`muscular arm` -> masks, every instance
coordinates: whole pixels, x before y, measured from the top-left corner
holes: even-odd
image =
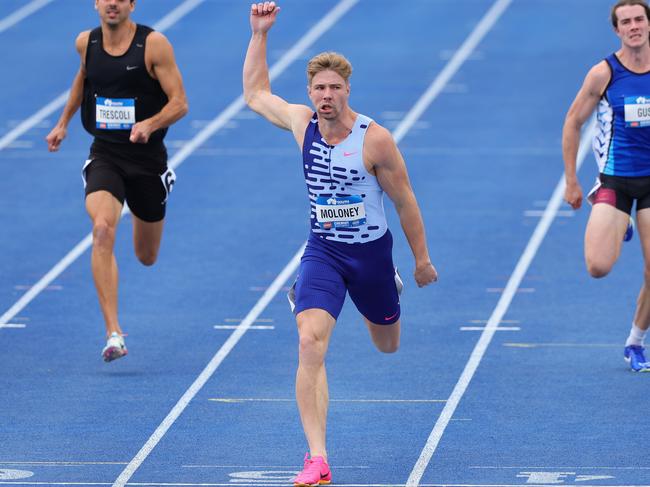
[[[565,200],[575,209],[581,208],[582,200],[582,191],[576,175],[576,162],[580,138],[581,128],[597,106],[611,76],[610,70],[606,62],[602,61],[591,69],[587,75],[581,88],[577,94],[566,116],[563,128],[562,139],[562,147],[565,170],[566,185],[565,194]]]
[[[252,34],[247,51],[243,69],[243,83],[244,97],[247,104],[252,110],[261,115],[275,125],[283,129],[292,131],[299,145],[301,145],[306,125],[309,121],[312,112],[307,106],[291,104],[271,92],[270,82],[267,61],[267,41],[268,31],[274,23],[280,9],[272,2],[266,2],[261,10],[256,3],[251,6],[250,19]]]
[[[415,259],[415,279],[420,288],[438,279],[435,267],[431,263],[428,251],[424,226],[419,207],[410,183],[404,161],[390,133],[384,128],[373,122],[368,129],[364,146],[364,160],[369,168],[376,176],[382,188],[394,203],[403,230]]]
[[[85,76],[85,55],[90,31],[86,31],[79,34],[75,42],[76,49],[80,56],[81,60],[80,66],[74,78],[68,99],[63,111],[56,125],[46,137],[46,141],[50,152],[58,151],[61,143],[67,134],[67,128],[70,121],[81,105],[83,97],[83,88]]]
[[[147,38],[145,57],[145,62],[151,76],[158,80],[167,97],[168,101],[158,113],[151,117],[136,123],[132,128],[130,138],[131,142],[138,143],[144,143],[148,142],[150,135],[157,130],[170,126],[184,116],[188,111],[188,105],[180,71],[176,63],[172,46],[163,34],[153,31]]]

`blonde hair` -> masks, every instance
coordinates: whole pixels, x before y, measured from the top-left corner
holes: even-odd
[[[352,73],[352,64],[342,55],[335,52],[323,52],[313,57],[307,64],[307,76],[309,85],[311,85],[314,76],[320,72],[328,70],[333,71],[342,77],[347,83]]]

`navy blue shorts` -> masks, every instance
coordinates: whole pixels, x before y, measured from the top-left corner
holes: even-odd
[[[347,291],[357,308],[363,316],[373,323],[390,325],[398,321],[400,316],[399,298],[395,281],[395,271],[392,258],[392,249],[393,241],[391,233],[387,230],[383,236],[373,241],[358,244],[330,241],[310,234],[306,248],[302,257],[295,285],[295,315],[307,309],[316,308],[325,310],[337,320]]]

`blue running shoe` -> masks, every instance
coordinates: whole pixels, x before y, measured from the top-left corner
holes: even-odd
[[[625,347],[624,352],[624,357],[625,361],[629,364],[632,371],[639,372],[650,372],[650,362],[647,361],[644,354],[645,348],[641,346],[637,345],[631,345]]]
[[[623,241],[626,242],[630,241],[633,237],[635,224],[634,225],[634,220],[630,215],[628,226],[624,236]]]

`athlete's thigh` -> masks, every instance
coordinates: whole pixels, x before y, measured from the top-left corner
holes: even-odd
[[[87,194],[85,201],[86,210],[94,224],[105,224],[111,227],[117,226],[120,218],[123,205],[113,194],[106,190],[100,190]]]
[[[135,246],[138,255],[142,252],[151,253],[149,254],[157,255],[161,240],[164,226],[164,219],[158,221],[152,222],[145,221],[132,214],[134,247]]]
[[[132,213],[138,218],[144,222],[154,223],[164,219],[166,212],[166,203],[172,185],[166,186],[165,181],[165,172],[154,171],[148,174],[128,175],[126,186],[126,200]]]
[[[373,323],[364,317],[364,321],[371,335],[373,342],[381,347],[382,351],[386,351],[386,349],[396,349],[399,344],[401,326],[400,319],[389,325],[381,323]]]
[[[645,208],[637,211],[636,218],[636,225],[640,240],[644,256],[646,262],[650,264],[650,208]]]
[[[115,226],[120,218],[125,196],[125,187],[124,176],[119,167],[100,154],[91,153],[82,170],[84,185],[86,209],[93,222],[100,222]]]
[[[357,308],[368,321],[375,324],[388,325],[395,323],[400,317],[399,297],[395,280],[395,271],[392,258],[392,237],[388,231],[385,236],[375,241],[364,244],[364,252],[357,253],[355,259],[348,261],[348,291]]]
[[[629,215],[623,211],[611,205],[604,203],[597,203],[593,205],[585,233],[585,256],[588,262],[596,263],[600,266],[611,267],[616,261],[620,253],[623,238],[627,228],[629,220]]]
[[[325,311],[336,320],[340,313],[346,296],[346,285],[342,276],[334,263],[327,256],[311,255],[308,259],[302,258],[295,284],[295,305],[294,312],[296,316],[303,311],[311,309],[320,309]]]

